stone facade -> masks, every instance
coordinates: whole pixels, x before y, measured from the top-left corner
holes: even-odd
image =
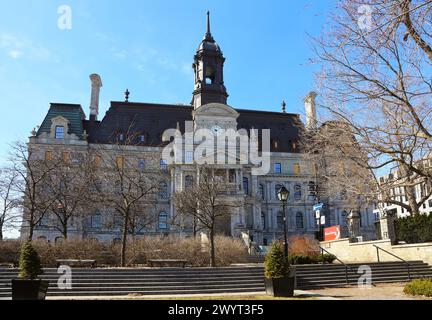
[[[195,82],[191,106],[130,103],[127,96],[126,102],[112,102],[109,110],[101,121],[96,120],[99,113],[99,91],[103,83],[98,75],[91,75],[92,89],[89,120],[85,115],[80,105],[53,104],[40,128],[30,139],[30,145],[39,151],[39,157],[43,158],[47,151],[56,153],[69,151],[73,158],[102,147],[109,151],[115,139],[120,139],[133,119],[137,132],[141,132],[139,143],[125,147],[125,157],[137,165],[144,162],[146,166],[161,166],[162,153],[161,132],[171,127],[185,133],[185,121],[192,121],[194,129],[210,129],[217,137],[219,130],[234,129],[271,129],[270,171],[264,175],[252,175],[252,164],[229,164],[217,165],[214,169],[224,172],[227,185],[232,185],[232,193],[227,197],[241,202],[242,206],[232,216],[227,226],[228,234],[262,245],[270,244],[274,239],[283,239],[283,214],[276,192],[283,184],[290,192],[287,208],[287,229],[289,235],[307,235],[314,237],[318,229],[312,208],[316,200],[309,192],[308,186],[317,182],[311,165],[300,151],[299,144],[300,131],[304,129],[299,115],[286,113],[284,103],[282,112],[271,112],[235,109],[226,103],[228,95],[224,83],[223,74],[224,56],[211,35],[209,21],[206,36],[200,45],[194,58]],[[169,226],[170,217],[176,215],[172,195],[184,189],[188,179],[195,179],[198,165],[186,162],[166,167],[166,196],[159,199],[155,213],[159,221],[142,233],[148,235],[191,235],[190,226]],[[115,214],[111,208],[101,208],[96,212],[85,213],[89,218],[73,221],[69,233],[71,238],[93,238],[112,241],[120,239],[120,228],[104,229],[104,220]],[[334,199],[327,203],[326,226],[340,224],[347,233],[346,217],[351,209],[344,200]],[[361,216],[360,233],[367,239],[373,239],[375,235],[373,214],[371,205],[359,202],[356,208]],[[35,231],[35,237],[55,241],[60,238],[60,233],[49,227],[52,216],[48,214]],[[305,99],[308,129],[316,126],[315,93],[311,92]],[[26,225],[22,229],[22,236],[26,235]]]

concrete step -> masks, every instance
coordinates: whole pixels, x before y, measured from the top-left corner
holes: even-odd
[[[50,280],[48,296],[97,295],[155,294],[168,294],[237,292],[247,292],[264,291],[264,267],[233,267],[216,269],[206,268],[166,268],[156,269],[145,268],[123,269],[119,268],[105,269],[96,269],[76,268],[72,269],[73,290],[61,290],[56,287],[59,276],[56,269],[45,269],[45,274],[40,278]],[[297,265],[297,289],[304,289],[346,286],[345,266],[338,264],[328,264],[324,265]],[[404,282],[408,280],[406,265],[402,262],[387,262],[383,263],[370,263],[374,283],[395,282]],[[3,269],[0,273],[0,297],[11,297],[11,279],[17,276],[17,269]],[[421,261],[411,261],[412,267],[412,278],[419,277],[419,274],[432,278],[432,268]],[[349,264],[353,271],[349,271],[348,276],[349,284],[356,285],[360,275],[355,272],[361,264]]]

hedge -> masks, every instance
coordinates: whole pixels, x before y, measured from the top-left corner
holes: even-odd
[[[432,214],[428,215],[422,214],[417,215],[413,215],[403,218],[399,218],[395,220],[395,225],[396,237],[398,241],[403,241],[407,243],[417,243],[432,242]]]
[[[333,262],[336,258],[334,255],[330,254],[307,255],[300,254],[290,254],[289,256],[289,260],[290,264],[296,265],[305,264],[309,264],[328,263],[333,263]]]

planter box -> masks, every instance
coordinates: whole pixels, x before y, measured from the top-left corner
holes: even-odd
[[[284,278],[279,278],[271,279],[265,278],[265,286],[267,295],[270,295],[276,297],[293,297],[295,288],[296,280],[295,268],[292,267],[288,276]]]
[[[44,300],[46,295],[47,290],[49,285],[49,281],[37,280],[30,280],[12,279],[12,300]]]

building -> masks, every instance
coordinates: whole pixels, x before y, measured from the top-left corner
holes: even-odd
[[[411,215],[410,211],[406,208],[399,204],[390,202],[391,199],[402,204],[409,205],[409,202],[407,192],[407,187],[408,183],[405,181],[400,169],[398,168],[394,168],[387,174],[379,177],[379,181],[382,193],[379,198],[384,201],[374,210],[374,212],[378,219],[380,215],[384,211],[391,213],[394,217],[403,218]],[[432,214],[432,195],[431,197],[432,190],[430,184],[424,178],[416,178],[417,183],[411,189],[420,214]],[[432,162],[430,159],[422,160],[424,169],[432,166]]]
[[[237,109],[227,104],[228,95],[223,72],[225,57],[210,31],[210,21],[208,15],[206,33],[195,54],[193,66],[195,76],[191,105],[142,103],[130,102],[128,90],[124,101],[113,101],[103,118],[99,119],[99,95],[102,82],[97,74],[90,75],[92,87],[89,118],[79,104],[52,103],[43,122],[30,139],[30,144],[39,150],[40,157],[67,149],[72,155],[88,152],[98,146],[109,146],[124,139],[133,122],[135,131],[139,137],[139,143],[125,149],[125,157],[130,157],[137,166],[145,166],[147,158],[160,159],[160,170],[166,170],[166,183],[155,213],[158,217],[158,222],[143,234],[159,235],[174,234],[190,234],[190,227],[183,230],[168,224],[175,211],[172,195],[186,186],[196,176],[196,164],[190,163],[167,165],[162,156],[164,145],[162,135],[165,130],[175,128],[184,133],[188,121],[193,124],[194,130],[209,129],[216,137],[221,130],[256,129],[270,129],[270,171],[264,175],[252,175],[254,166],[250,164],[223,164],[216,167],[234,188],[230,196],[243,204],[232,217],[226,226],[232,236],[247,238],[259,244],[268,244],[275,239],[283,238],[284,217],[276,193],[283,184],[290,192],[287,210],[287,225],[289,235],[309,235],[313,237],[318,229],[312,208],[316,200],[308,188],[316,183],[313,167],[301,153],[299,141],[301,131],[316,126],[315,93],[311,92],[305,99],[307,122],[306,129],[298,115],[286,112],[286,103],[282,104],[281,112],[260,111]],[[119,240],[120,229],[104,229],[103,222],[113,211],[90,213],[91,218],[81,221],[74,221],[69,235],[80,238],[87,237],[102,240]],[[341,199],[327,204],[326,226],[337,224],[346,225],[346,216],[351,210]],[[373,213],[368,204],[359,204],[363,223],[362,227],[366,238],[373,238]],[[58,232],[49,227],[49,214],[35,231],[35,236],[54,241],[61,236]],[[22,231],[23,236],[27,230],[24,224]]]

